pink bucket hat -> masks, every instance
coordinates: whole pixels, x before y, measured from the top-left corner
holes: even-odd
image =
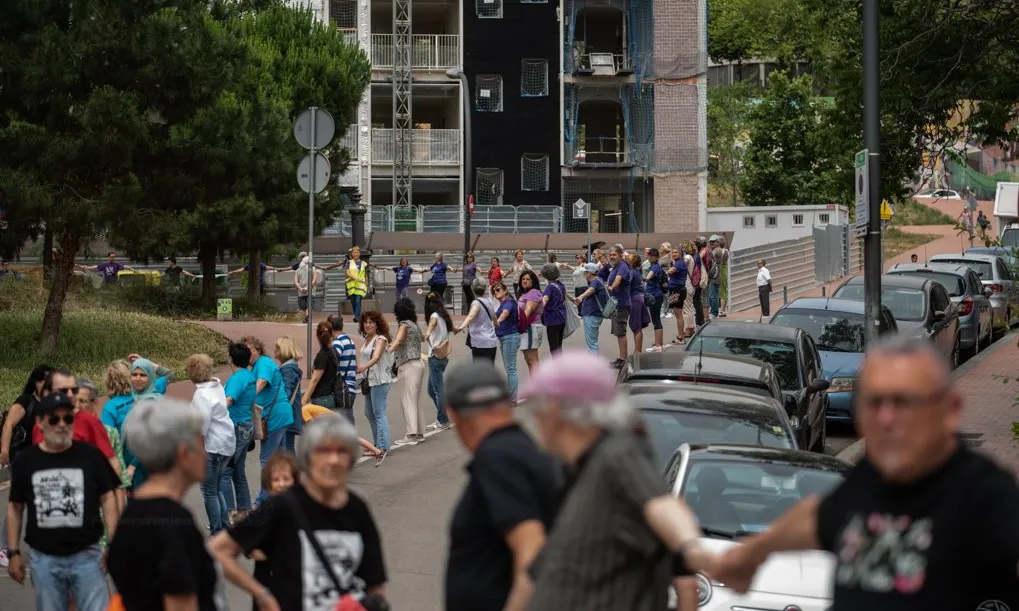
[[[518,394],[521,399],[544,397],[599,402],[612,400],[616,393],[615,380],[618,374],[604,359],[583,350],[566,349],[541,362]]]

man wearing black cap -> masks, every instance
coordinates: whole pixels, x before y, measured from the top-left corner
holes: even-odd
[[[498,611],[517,608],[529,599],[531,584],[526,570],[542,546],[556,510],[558,479],[553,460],[539,450],[531,437],[516,424],[512,402],[505,380],[489,361],[475,361],[451,371],[446,378],[446,408],[461,442],[474,457],[467,467],[470,479],[454,511],[450,529],[450,550],[445,581],[446,611]]]
[[[104,611],[109,603],[100,544],[104,525],[112,539],[118,518],[115,492],[121,483],[101,451],[91,444],[73,441],[72,429],[75,418],[74,399],[66,393],[56,391],[42,399],[33,412],[43,435],[42,442],[23,451],[12,467],[7,529],[10,547],[8,573],[19,584],[24,584],[26,564],[19,549],[25,506],[28,510],[25,542],[31,547],[29,563],[33,572],[32,580],[38,609],[66,609],[68,600],[72,597],[80,611]]]

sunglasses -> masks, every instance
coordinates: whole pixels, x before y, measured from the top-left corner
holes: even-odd
[[[77,393],[79,389],[77,385],[72,387],[60,388],[54,389],[54,392],[64,393],[66,394],[73,395]]]
[[[51,426],[56,426],[62,422],[66,425],[72,425],[75,419],[73,414],[67,414],[63,416],[50,415],[47,420],[48,424]]]

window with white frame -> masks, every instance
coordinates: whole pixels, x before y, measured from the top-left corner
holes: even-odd
[[[533,192],[549,190],[549,155],[545,154],[530,154],[524,153],[521,158],[521,190]]]
[[[778,215],[766,215],[765,220],[765,228],[778,228]]]
[[[752,215],[745,215],[743,218],[743,228],[748,229],[755,227],[755,217]]]
[[[496,168],[478,168],[476,171],[476,183],[475,190],[477,204],[481,206],[486,206],[499,205],[503,204],[504,182],[504,173],[502,169]]]
[[[549,95],[548,74],[548,61],[545,59],[522,59],[521,72],[521,89],[520,93],[521,97],[546,97]]]
[[[479,18],[488,19],[498,19],[503,17],[503,0],[476,0],[476,13]]]
[[[830,220],[830,215],[827,213],[820,213],[817,218],[818,218],[818,224],[825,225],[829,224]]]
[[[792,227],[802,227],[804,223],[804,214],[793,214],[792,219]]]
[[[503,111],[503,79],[501,75],[483,74],[476,75],[475,90],[475,105],[477,111],[491,113]]]

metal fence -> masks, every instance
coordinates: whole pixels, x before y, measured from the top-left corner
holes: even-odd
[[[444,69],[458,67],[460,56],[460,39],[459,35],[437,34],[413,34],[411,45],[411,67],[418,69]],[[395,55],[394,34],[371,34],[371,60],[374,68],[389,68],[393,66]]]
[[[426,165],[459,165],[461,158],[460,152],[461,134],[460,129],[412,129],[411,134],[411,160],[413,164]],[[379,164],[392,164],[394,159],[394,129],[372,129],[372,162]]]
[[[471,220],[471,233],[558,233],[561,229],[561,208],[549,206],[475,206],[475,213]],[[372,230],[389,232],[398,231],[433,233],[462,232],[462,207],[437,205],[404,207],[384,206],[371,206],[370,213]],[[343,210],[337,223],[325,230],[326,235],[351,236],[351,231],[349,211]]]

